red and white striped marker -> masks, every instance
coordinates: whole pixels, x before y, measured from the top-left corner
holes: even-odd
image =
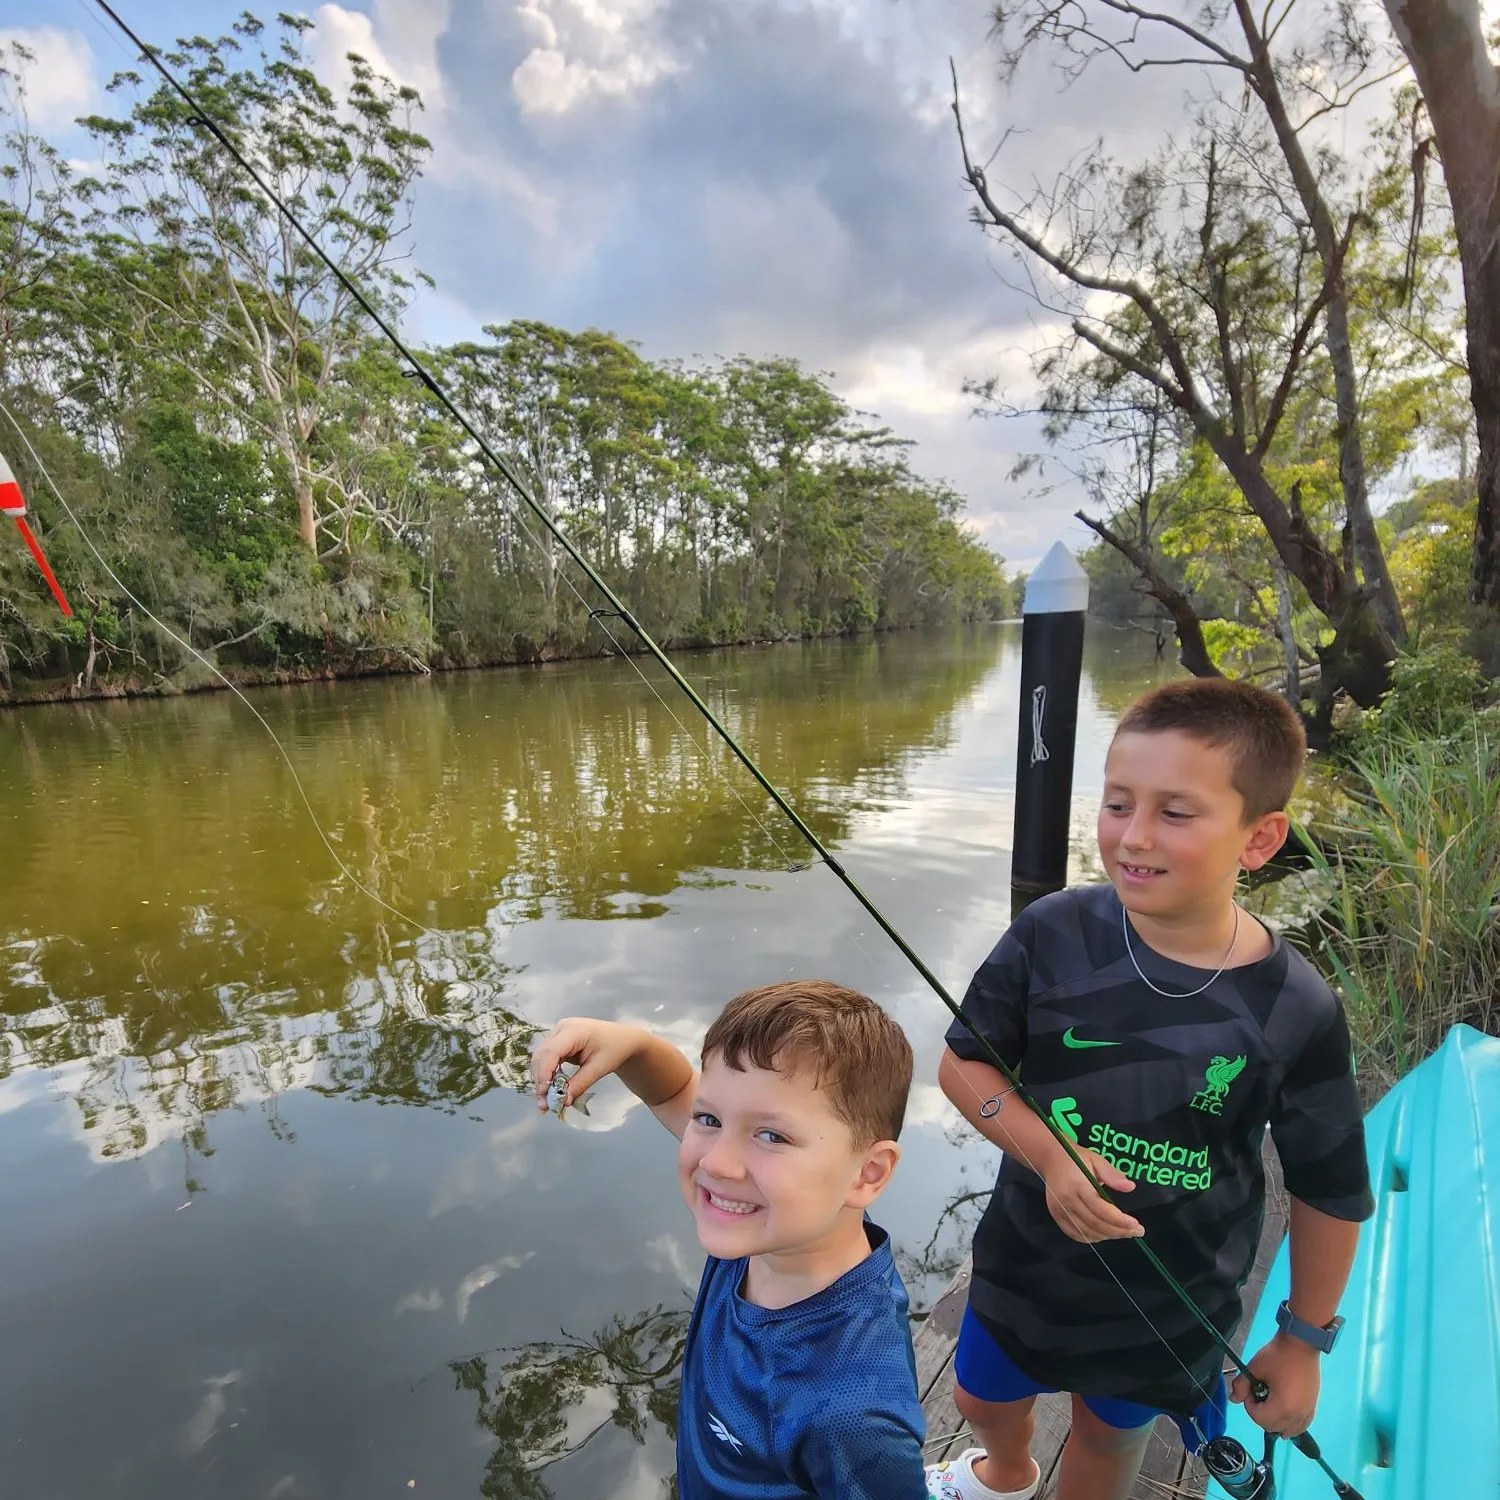
[[[66,598],[35,536],[26,520],[26,503],[21,489],[4,457],[0,454],[0,514],[13,519],[40,569],[63,615],[71,617],[72,613]]]
[[[24,518],[26,511],[26,503],[19,485],[3,456],[0,456],[0,514],[16,519]]]

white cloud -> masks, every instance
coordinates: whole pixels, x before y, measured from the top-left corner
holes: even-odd
[[[849,377],[839,383],[840,393],[856,408],[877,413],[899,427],[906,415],[964,420],[973,412],[974,398],[963,390],[965,380],[995,378],[1007,401],[1018,404],[1033,400],[1038,392],[1033,363],[1035,356],[1067,333],[1065,324],[1038,321],[1013,328],[969,328],[936,322],[923,331],[922,343],[872,344],[865,351]]]
[[[0,28],[0,46],[8,52],[13,45],[24,46],[33,56],[33,60],[21,66],[26,106],[32,125],[39,130],[64,126],[93,106],[98,96],[92,52],[86,39],[76,31],[47,26],[30,28]]]
[[[536,44],[512,73],[512,92],[522,113],[530,118],[565,114],[594,97],[621,98],[647,89],[682,66],[656,33],[654,23],[661,0],[522,0],[515,11]]]
[[[549,237],[557,226],[556,198],[489,143],[476,150],[465,133],[462,109],[442,68],[439,50],[451,20],[451,0],[414,4],[409,0],[376,0],[369,15],[330,3],[318,7],[311,56],[320,76],[339,93],[352,78],[347,55],[355,52],[395,83],[417,89],[424,107],[416,127],[431,140],[433,149],[423,174],[433,182],[464,187],[507,200],[519,209],[533,231]]]
[[[444,1300],[439,1290],[434,1287],[424,1290],[414,1291],[405,1295],[398,1300],[394,1310],[396,1315],[414,1311],[430,1312],[439,1310],[443,1306]]]
[[[519,1255],[510,1255],[477,1267],[461,1280],[456,1291],[457,1319],[459,1323],[465,1322],[473,1297],[509,1271],[518,1269],[531,1259],[534,1251]]]
[[[968,400],[954,383],[937,373],[922,347],[902,346],[891,350],[875,349],[870,351],[854,384],[844,388],[843,395],[857,408],[892,417],[899,411],[917,411],[933,416],[949,415],[967,408]]]
[[[375,0],[371,14],[347,10],[338,4],[324,4],[316,11],[312,50],[318,75],[340,91],[351,78],[347,55],[354,52],[398,84],[418,89],[429,115],[441,110],[444,103],[443,78],[437,55],[438,43],[448,28],[450,12],[449,0],[432,0],[416,7],[397,0]]]
[[[646,1261],[648,1268],[654,1272],[669,1270],[686,1289],[693,1289],[697,1284],[701,1258],[695,1262],[684,1248],[681,1240],[674,1234],[664,1233],[646,1244]],[[695,1258],[699,1254],[695,1249],[691,1254]]]

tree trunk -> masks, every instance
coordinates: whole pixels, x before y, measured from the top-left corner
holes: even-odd
[[[1317,747],[1326,746],[1331,728],[1334,699],[1341,688],[1361,707],[1376,707],[1390,686],[1390,641],[1368,600],[1359,594],[1353,598],[1344,614],[1334,620],[1335,636],[1330,645],[1318,649],[1320,671],[1312,720],[1309,726],[1309,740]]]
[[[1273,565],[1274,580],[1278,602],[1278,623],[1285,661],[1285,692],[1288,702],[1295,708],[1301,704],[1300,666],[1293,622],[1293,604],[1289,578],[1284,564],[1278,556]]]
[[[87,656],[85,668],[81,678],[83,696],[91,694],[98,653],[95,625],[102,606],[99,602],[94,602],[87,620]]]
[[[298,508],[298,535],[302,543],[315,554],[317,550],[317,534],[315,500],[311,479],[300,467],[295,471],[294,492]]]
[[[1407,630],[1370,505],[1363,453],[1357,380],[1348,325],[1348,304],[1341,270],[1337,277],[1337,289],[1327,308],[1325,341],[1334,378],[1341,486],[1355,554],[1380,623],[1394,643],[1403,640]]]
[[[1339,445],[1340,480],[1356,557],[1384,631],[1397,643],[1406,635],[1399,601],[1371,512],[1363,451],[1358,380],[1349,329],[1348,298],[1343,271],[1345,249],[1299,134],[1286,107],[1269,46],[1248,0],[1236,0],[1236,12],[1251,52],[1251,79],[1263,104],[1309,221],[1329,288],[1325,318],[1325,343],[1333,376]]]
[[[1472,603],[1500,611],[1500,180],[1500,74],[1487,46],[1479,0],[1385,0],[1387,13],[1417,77],[1430,118],[1453,211],[1466,301],[1468,360],[1478,442],[1477,482],[1478,500],[1470,588]]]
[[[1332,553],[1309,527],[1302,513],[1300,480],[1292,485],[1287,504],[1276,492],[1258,462],[1218,434],[1209,439],[1264,527],[1288,573],[1302,584],[1312,604],[1332,622],[1337,638],[1322,656],[1323,664],[1320,692],[1330,714],[1333,694],[1342,687],[1362,707],[1375,707],[1390,687],[1390,668],[1397,649],[1378,611],[1371,607],[1369,588],[1352,585]]]

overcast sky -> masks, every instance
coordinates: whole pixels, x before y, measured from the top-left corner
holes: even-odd
[[[983,537],[1013,564],[1033,562],[1057,537],[1082,548],[1089,536],[1071,516],[1077,495],[1041,498],[1006,476],[1017,455],[1040,446],[1035,422],[975,417],[962,381],[999,373],[1013,397],[1027,396],[1030,350],[1046,334],[1039,314],[996,272],[1006,265],[969,221],[949,106],[948,57],[957,62],[973,134],[988,147],[1007,124],[1021,129],[995,171],[1016,187],[1102,133],[1114,144],[1143,143],[1185,117],[1181,90],[1198,82],[1176,74],[1140,80],[1100,70],[1071,92],[1041,73],[1006,91],[997,80],[984,0],[365,0],[314,8],[316,56],[327,77],[352,49],[423,93],[434,152],[417,197],[414,257],[438,284],[409,314],[408,332],[433,342],[473,336],[483,323],[532,316],[574,329],[595,325],[637,342],[647,357],[788,354],[832,375],[838,391],[918,443],[915,466],[958,486]],[[35,118],[67,151],[84,149],[67,125],[78,113],[107,106],[101,84],[131,56],[86,0],[0,0],[0,39],[23,38],[40,56],[30,93]],[[215,0],[116,0],[123,14],[152,41],[224,30],[243,6]]]

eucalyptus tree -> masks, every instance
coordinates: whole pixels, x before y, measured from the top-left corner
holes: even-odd
[[[105,155],[105,170],[87,185],[95,234],[168,258],[178,291],[170,294],[142,279],[126,279],[127,289],[146,313],[142,327],[170,358],[184,301],[221,355],[216,365],[181,363],[201,383],[205,402],[239,410],[265,434],[286,472],[297,510],[298,535],[309,550],[343,550],[348,512],[361,506],[358,480],[336,454],[318,446],[319,429],[345,398],[346,364],[359,356],[367,332],[353,297],[205,129],[183,100],[164,85],[147,92],[140,73],[124,71],[111,81],[111,91],[135,97],[125,118],[93,116],[85,121]],[[311,21],[282,14],[272,32],[247,13],[228,36],[185,40],[163,55],[217,123],[353,282],[391,316],[398,314],[413,285],[404,268],[411,193],[429,146],[413,126],[422,104],[415,90],[395,84],[355,54],[347,58],[349,82],[340,95],[319,78],[306,58]]]

